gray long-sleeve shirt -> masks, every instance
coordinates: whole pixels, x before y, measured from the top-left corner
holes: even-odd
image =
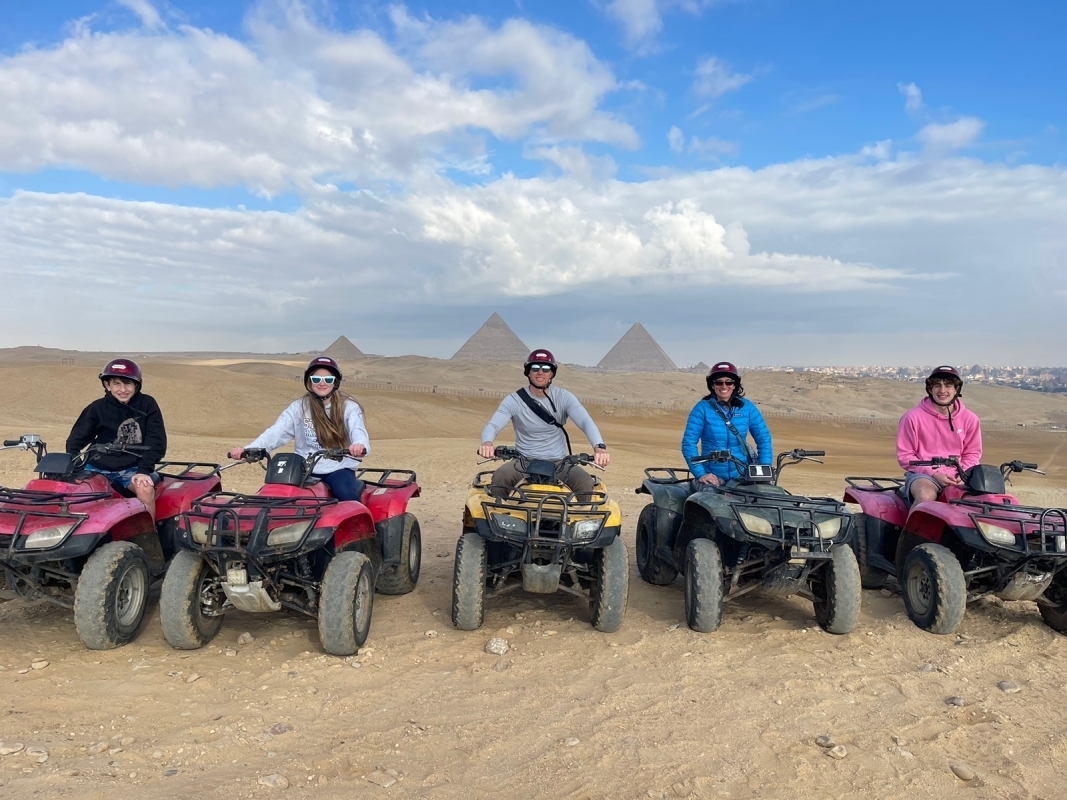
[[[482,443],[492,443],[499,432],[511,421],[514,429],[516,448],[524,457],[555,460],[561,459],[567,455],[566,441],[562,430],[539,418],[515,392],[503,399],[500,405],[483,431],[481,439]],[[593,446],[603,442],[600,432],[586,410],[572,393],[564,389],[553,387],[547,392],[553,403],[545,399],[530,395],[563,425],[570,417],[586,435]],[[553,414],[552,403],[556,407]]]

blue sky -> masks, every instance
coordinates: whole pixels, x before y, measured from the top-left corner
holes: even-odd
[[[526,339],[554,346],[569,360],[593,364],[634,321],[642,321],[680,364],[729,358],[752,363],[1063,363],[1067,189],[1064,156],[1067,5],[1055,4],[803,2],[787,0],[603,0],[581,3],[209,3],[114,1],[6,5],[0,36],[0,158],[0,272],[19,300],[47,296],[63,321],[43,338],[27,310],[0,321],[0,343],[121,348],[123,336],[85,323],[93,316],[82,307],[134,286],[142,349],[182,348],[295,350],[320,346],[343,332],[369,352],[447,356],[495,309]],[[1018,335],[1006,337],[989,321],[1002,314],[1023,321]]]

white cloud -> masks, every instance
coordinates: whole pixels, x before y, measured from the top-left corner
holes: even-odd
[[[676,126],[672,126],[669,131],[667,136],[669,145],[671,150],[677,153],[683,152],[684,148],[684,133]]]
[[[594,0],[595,4],[602,6],[608,15],[622,26],[627,47],[641,54],[647,54],[655,51],[657,47],[656,39],[664,27],[663,15],[677,9],[692,15],[700,15],[703,10],[716,4],[720,0],[610,0],[602,4]]]
[[[938,151],[959,149],[974,144],[986,124],[980,119],[973,117],[964,117],[952,123],[941,124],[937,123],[931,123],[920,130],[916,137],[930,149]]]
[[[712,158],[717,160],[719,156],[726,155],[734,155],[738,153],[740,148],[737,143],[730,142],[721,140],[716,137],[712,136],[702,139],[695,136],[690,138],[689,152],[706,157]]]
[[[533,137],[546,142],[604,142],[631,148],[639,142],[633,128],[598,107],[606,94],[618,88],[613,73],[579,40],[558,30],[512,19],[493,29],[476,17],[452,22],[413,19],[400,9],[392,13],[398,41],[392,44],[372,30],[339,33],[319,25],[300,4],[260,6],[247,20],[253,39],[247,43],[186,25],[177,30],[95,33],[83,27],[55,47],[26,49],[0,60],[0,169],[26,171],[57,165],[83,168],[116,180],[208,187],[240,183],[270,195],[319,180],[394,178],[437,164],[476,161],[484,151],[483,133],[513,141]],[[490,80],[495,88],[474,88],[481,80]],[[145,14],[151,5],[134,3]]]
[[[139,18],[145,27],[154,30],[162,27],[162,20],[158,12],[152,4],[146,0],[118,0],[118,3],[134,12]]]
[[[174,331],[195,328],[203,347],[234,347],[256,337],[292,335],[314,324],[331,333],[358,308],[363,325],[395,330],[397,316],[419,320],[447,308],[523,302],[546,327],[566,312],[555,310],[600,296],[620,305],[639,302],[643,321],[676,320],[677,308],[747,290],[759,321],[774,309],[796,307],[789,294],[804,293],[804,320],[827,334],[854,331],[860,307],[884,309],[883,331],[924,330],[946,291],[978,321],[1009,308],[1027,307],[1044,332],[1033,343],[1034,350],[1067,334],[1061,314],[1047,306],[1056,291],[1067,290],[1067,278],[1057,266],[1067,248],[1067,171],[1056,167],[998,165],[960,158],[891,157],[892,143],[882,142],[855,155],[774,164],[761,169],[723,168],[630,183],[596,174],[586,155],[566,147],[540,147],[539,155],[564,167],[563,177],[522,179],[508,175],[479,186],[460,186],[434,175],[382,196],[314,188],[296,213],[199,209],[71,195],[21,193],[0,202],[0,277],[8,302],[0,326],[0,343],[22,344],[44,297],[51,321],[47,344],[117,345],[121,336],[105,326],[85,330],[92,310],[121,304],[131,321],[145,324],[143,347],[172,348]],[[997,345],[998,329],[968,336],[968,346]],[[870,310],[863,312],[865,330],[879,321]],[[954,275],[951,283],[923,284],[923,280]]]
[[[918,86],[914,82],[906,84],[902,83],[897,83],[899,92],[906,98],[905,109],[908,113],[913,114],[917,113],[924,108],[922,93]]]
[[[701,97],[716,98],[738,89],[754,80],[754,75],[737,73],[732,71],[727,63],[713,56],[701,60],[698,64],[692,89],[695,94]]]

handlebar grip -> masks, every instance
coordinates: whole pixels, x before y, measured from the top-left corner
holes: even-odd
[[[825,457],[825,451],[821,450],[797,450],[798,455],[806,457]]]
[[[13,447],[17,446],[22,442],[19,440],[4,440],[3,446],[8,447]]]
[[[1038,463],[1020,462],[1018,466],[1022,469],[1032,470],[1036,470],[1038,467]]]

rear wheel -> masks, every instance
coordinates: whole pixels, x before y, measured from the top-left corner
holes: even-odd
[[[687,548],[684,579],[685,614],[688,626],[695,631],[705,633],[714,632],[720,627],[723,613],[724,587],[722,562],[718,545],[709,539],[700,538],[692,541]]]
[[[1055,577],[1039,603],[1039,610],[1046,624],[1058,632],[1067,633],[1067,572],[1061,571]]]
[[[628,576],[629,570],[627,550],[621,538],[617,536],[610,545],[596,552],[597,576],[591,596],[592,624],[595,629],[604,632],[615,632],[621,627],[628,593]]]
[[[888,577],[888,572],[879,568],[868,566],[868,552],[867,527],[868,519],[866,514],[860,513],[853,515],[853,528],[854,532],[851,545],[858,563],[862,588],[867,589],[881,589],[885,584]]]
[[[395,595],[410,593],[416,586],[421,569],[421,530],[418,520],[413,514],[405,513],[403,519],[402,545],[400,562],[386,570],[379,576],[376,589],[384,594]]]
[[[96,650],[112,649],[127,644],[135,635],[143,619],[147,603],[150,578],[147,560],[141,548],[129,542],[109,542],[99,547],[87,561],[78,580],[74,606],[75,625],[80,637],[88,648]]]
[[[487,569],[486,543],[476,532],[462,534],[456,547],[452,598],[452,621],[454,626],[462,630],[476,630],[484,623],[484,597]]]
[[[164,636],[173,647],[181,649],[197,649],[211,641],[218,633],[223,623],[223,614],[209,615],[204,612],[219,609],[224,601],[218,586],[212,586],[212,581],[216,576],[201,556],[188,550],[181,550],[175,556],[168,570],[162,586],[160,598],[160,622]]]
[[[643,580],[654,585],[667,585],[673,582],[677,575],[677,570],[671,565],[658,558],[655,554],[655,522],[658,509],[655,504],[647,504],[638,518],[636,537],[636,554],[639,571]]]
[[[859,617],[861,602],[860,572],[853,550],[842,544],[831,548],[832,560],[822,568],[811,582],[810,587],[814,597],[814,609],[817,621],[822,628],[831,634],[847,634],[853,629]]]
[[[346,551],[334,556],[327,568],[322,582],[318,616],[318,624],[320,639],[325,650],[332,655],[345,656],[355,653],[364,643],[369,633],[373,608],[374,590],[373,567],[370,560],[365,554],[355,551]]]
[[[936,634],[949,634],[955,631],[964,616],[966,604],[966,583],[961,566],[953,553],[944,546],[928,542],[912,549],[904,560],[901,583],[904,602],[908,615],[918,627]]]

